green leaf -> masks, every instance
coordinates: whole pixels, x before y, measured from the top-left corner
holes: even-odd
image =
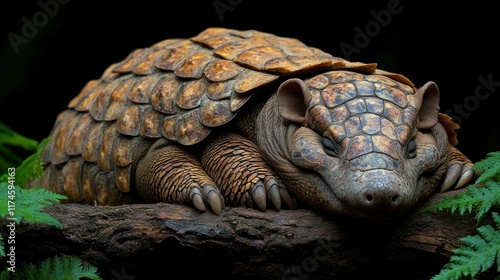
[[[46,206],[51,206],[55,203],[59,203],[62,200],[67,199],[67,197],[62,195],[51,192],[48,190],[40,188],[28,189],[22,189],[14,185],[10,185],[6,182],[0,182],[0,217],[4,217],[13,218],[19,224],[23,219],[29,222],[37,222],[61,228],[63,228],[59,221],[42,210]]]
[[[4,272],[3,270],[1,274],[0,272],[0,280],[11,280],[10,273],[11,273],[7,268],[5,270],[4,268]]]
[[[10,147],[18,147],[28,152],[35,152],[37,149],[37,141],[26,137],[16,132],[10,128],[4,123],[0,122],[0,167],[2,171],[9,167],[16,166],[22,161],[22,158],[15,153]]]
[[[15,180],[16,184],[23,188],[25,187],[27,182],[31,180],[35,180],[41,178],[43,175],[43,165],[40,156],[42,152],[50,138],[51,137],[47,137],[40,142],[37,147],[37,151],[31,155],[26,158],[17,168],[11,167],[5,171],[14,170],[15,175],[10,177],[8,173],[3,174],[0,178],[1,181],[6,181],[13,178]]]
[[[59,279],[72,280],[85,279],[102,280],[98,273],[97,268],[87,263],[83,263],[81,259],[74,257],[64,257],[56,256],[43,261],[40,265],[36,266],[32,264],[23,264],[19,270],[9,276],[9,271],[5,270],[0,275],[0,280],[6,279],[21,280],[48,280]]]
[[[466,212],[471,213],[476,212],[476,219],[479,220],[494,206],[500,204],[500,184],[493,181],[486,181],[483,186],[473,185],[469,186],[466,192],[456,195],[457,196],[446,197],[442,200],[438,202],[428,206],[423,209],[424,212],[449,210],[453,214],[457,209],[462,217]]]
[[[6,254],[4,248],[3,238],[0,234],[0,257],[2,257],[6,256]]]
[[[476,184],[491,180],[500,181],[500,151],[495,152],[489,152],[485,158],[475,163],[472,169],[482,173],[476,181]]]
[[[32,151],[32,152],[36,151],[37,147],[37,141],[26,137],[18,133],[9,127],[5,123],[0,122],[0,145],[2,146],[6,145],[15,146],[19,147],[27,151]]]
[[[453,251],[454,255],[452,255],[449,261],[438,274],[431,278],[433,280],[438,280],[461,279],[466,276],[470,276],[473,277],[480,273],[484,272],[491,268],[496,262],[497,266],[497,271],[500,271],[500,265],[497,256],[500,250],[500,233],[498,225],[500,223],[500,218],[497,213],[494,213],[494,219],[497,224],[497,228],[496,229],[488,225],[480,227],[476,230],[480,233],[472,236],[466,236],[460,239],[465,245],[454,250]]]

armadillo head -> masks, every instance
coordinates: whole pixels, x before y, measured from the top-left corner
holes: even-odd
[[[304,175],[307,180],[302,180],[294,176],[288,178],[301,184],[296,184],[287,180],[290,191],[307,204],[325,211],[351,216],[368,218],[374,220],[385,220],[397,217],[434,192],[446,169],[448,142],[445,130],[438,121],[439,109],[439,93],[436,85],[431,81],[415,92],[414,88],[381,75],[366,75],[345,71],[335,71],[319,75],[308,80],[292,79],[288,80],[281,85],[277,93],[277,102],[280,114],[293,128],[288,132],[286,142],[290,160]]]

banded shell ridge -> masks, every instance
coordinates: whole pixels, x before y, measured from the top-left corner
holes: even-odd
[[[241,31],[222,28],[210,28],[189,39],[167,39],[149,47],[134,50],[122,61],[107,68],[99,79],[89,81],[77,96],[69,102],[68,109],[59,115],[51,133],[52,137],[42,155],[47,170],[44,180],[55,189],[68,188],[69,181],[74,180],[80,186],[71,186],[75,190],[71,192],[71,200],[113,205],[132,198],[125,194],[131,192],[133,164],[155,140],[162,137],[186,145],[194,145],[204,140],[213,128],[222,126],[234,119],[238,112],[251,98],[259,88],[284,76],[340,69],[350,70],[368,74],[378,73],[412,85],[404,76],[376,70],[376,64],[367,64],[347,61],[306,45],[299,40],[281,37],[253,30]]]

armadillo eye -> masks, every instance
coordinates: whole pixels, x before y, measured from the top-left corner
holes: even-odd
[[[416,157],[416,144],[415,139],[413,139],[409,141],[407,145],[407,157],[411,159]]]
[[[338,156],[337,147],[329,138],[325,137],[323,137],[322,140],[322,142],[325,153],[331,156],[336,157]]]

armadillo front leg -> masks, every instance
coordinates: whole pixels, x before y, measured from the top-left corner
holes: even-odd
[[[267,201],[270,201],[276,210],[280,210],[282,201],[286,203],[288,207],[295,208],[295,202],[289,195],[286,189],[280,182],[260,155],[258,148],[254,143],[240,135],[232,133],[226,133],[216,138],[208,145],[205,148],[202,155],[202,167],[214,180],[225,199],[225,203],[236,206],[243,206],[252,207],[256,206],[263,211],[267,208]]]
[[[216,214],[220,214],[224,205],[224,200],[212,179],[206,173],[202,168],[198,159],[184,150],[168,141],[160,138],[155,144],[153,144],[142,159],[138,163],[136,171],[136,178],[137,190],[140,196],[145,200],[149,202],[186,203],[192,203],[198,210],[205,211],[208,204]]]

